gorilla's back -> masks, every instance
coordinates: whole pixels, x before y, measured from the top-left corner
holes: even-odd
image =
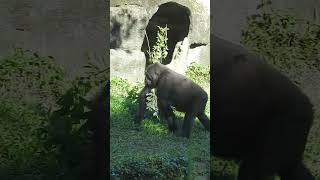
[[[213,90],[213,111],[214,117],[212,122],[213,128],[213,139],[214,145],[213,152],[217,155],[233,157],[239,157],[242,152],[250,152],[253,147],[259,138],[257,135],[265,130],[271,121],[283,121],[279,117],[286,113],[290,113],[299,118],[288,120],[289,121],[299,121],[306,128],[310,127],[313,113],[312,106],[307,96],[302,93],[299,88],[295,85],[286,77],[265,62],[257,56],[249,52],[241,46],[232,43],[214,36],[213,45],[211,48],[211,67],[213,75],[213,84],[211,85]],[[242,146],[245,144],[250,146]]]

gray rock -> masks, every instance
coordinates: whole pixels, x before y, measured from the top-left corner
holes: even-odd
[[[129,50],[140,50],[142,45],[145,34],[145,29],[147,25],[148,15],[146,9],[142,7],[135,5],[125,5],[118,7],[111,7],[110,10],[110,48],[113,49],[119,48]]]
[[[188,37],[187,37],[181,42],[177,43],[173,54],[173,58],[170,64],[166,65],[168,67],[176,72],[181,73],[179,74],[185,75],[185,73],[188,67],[194,62],[200,64],[206,65],[210,65],[210,45],[196,47],[191,49],[189,48],[190,46]]]
[[[173,59],[172,59],[170,64],[166,65],[168,67],[178,73],[185,75],[185,74],[187,67],[192,63],[188,61],[187,56],[188,58],[189,46],[189,40],[186,36],[182,42],[178,42],[176,45],[173,55]]]
[[[94,0],[90,1],[84,0],[71,0],[67,1],[61,0],[54,0],[46,2],[39,0],[14,1],[10,0],[0,0],[0,55],[2,56],[7,54],[11,51],[13,46],[35,51],[42,56],[53,56],[56,62],[62,65],[66,68],[68,75],[72,77],[83,72],[82,66],[86,64],[87,60],[86,54],[95,55],[99,58],[105,56],[107,47],[106,28],[107,28],[106,17],[106,13],[107,5],[106,1],[100,0]]]
[[[144,76],[145,60],[144,54],[139,50],[145,51],[149,47],[142,46],[145,36],[145,31],[149,23],[155,30],[150,34],[154,37],[148,37],[150,41],[154,43],[157,29],[157,23],[166,22],[169,18],[173,24],[167,26],[173,26],[170,33],[175,29],[177,31],[168,42],[171,43],[169,49],[169,53],[173,53],[174,48],[176,53],[174,58],[168,66],[179,73],[184,74],[186,69],[190,65],[192,60],[197,60],[198,62],[207,64],[209,61],[209,52],[206,45],[210,43],[210,10],[209,12],[210,1],[206,0],[139,0],[135,1],[125,0],[111,0],[111,15],[110,22],[111,30],[110,34],[111,48],[111,75],[123,77],[133,81],[138,81],[143,80]],[[151,22],[150,20],[158,11],[161,6],[163,14],[160,15]],[[188,55],[190,46],[196,46],[190,55]],[[187,26],[186,38],[181,34]],[[181,19],[186,20],[189,16],[189,22],[181,22]],[[126,52],[124,51],[134,51],[135,55]],[[170,3],[170,6],[162,6],[164,3]],[[162,15],[169,15],[169,17],[163,17]],[[185,17],[187,13],[186,19],[179,16]],[[171,59],[171,54],[168,58]],[[139,63],[142,66],[138,67]]]
[[[189,62],[194,62],[205,65],[210,65],[210,45],[205,45],[207,46],[201,46],[193,48],[189,50],[188,57],[187,56]]]
[[[127,51],[119,49],[118,50],[112,49],[110,51],[110,74],[111,78],[115,77],[119,77],[127,79],[130,82],[143,82],[144,78],[145,64],[146,62],[144,53],[138,50],[132,51]]]
[[[207,0],[139,0],[135,1],[127,0],[111,0],[111,17],[112,15],[112,10],[115,6],[120,8],[125,7],[129,5],[134,5],[135,9],[134,14],[140,14],[140,8],[144,8],[148,14],[147,18],[148,17],[147,21],[156,13],[160,5],[170,2],[174,2],[179,4],[189,9],[191,13],[190,18],[190,23],[189,36],[190,44],[196,43],[207,44],[210,42],[210,12],[209,7],[211,2]]]

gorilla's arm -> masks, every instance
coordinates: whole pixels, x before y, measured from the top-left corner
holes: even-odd
[[[146,108],[146,98],[147,94],[151,92],[151,88],[146,85],[145,86],[139,94],[138,101],[139,105],[137,113],[135,116],[134,122],[138,124],[140,123],[144,116]]]

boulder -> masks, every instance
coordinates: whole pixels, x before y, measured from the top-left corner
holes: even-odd
[[[116,49],[118,48],[128,50],[140,50],[142,45],[145,34],[145,29],[147,25],[148,17],[147,10],[143,7],[132,5],[125,5],[117,7],[110,7],[110,49]]]
[[[120,77],[126,79],[130,82],[143,82],[144,80],[144,76],[145,66],[146,61],[144,53],[138,50],[130,51],[123,50],[119,49],[115,50],[116,49],[110,49],[110,76],[113,77]]]

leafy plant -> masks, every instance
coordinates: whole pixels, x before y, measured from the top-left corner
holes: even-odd
[[[70,89],[65,92],[57,102],[59,108],[50,114],[49,118],[50,122],[48,126],[49,132],[49,137],[48,144],[49,148],[55,147],[59,153],[57,154],[58,162],[63,168],[59,170],[63,179],[70,179],[71,176],[75,179],[80,178],[82,172],[87,168],[88,163],[86,160],[93,160],[93,155],[91,147],[92,141],[92,134],[88,120],[88,115],[91,110],[92,104],[88,96],[93,89],[105,86],[108,80],[107,71],[109,70],[108,67],[101,69],[101,66],[98,66],[92,63],[88,63],[85,67],[87,71],[84,76],[79,77],[74,80]]]
[[[167,43],[168,39],[167,36],[167,32],[169,29],[166,24],[166,26],[165,27],[157,26],[159,30],[157,32],[157,37],[156,43],[153,47],[152,52],[150,52],[150,46],[148,51],[149,57],[149,64],[154,64],[152,63],[158,62],[163,63],[168,54],[168,48]],[[151,111],[152,115],[158,119],[159,119],[157,102],[157,98],[155,92],[153,91],[147,94],[147,104],[146,108],[150,113]],[[149,47],[149,42],[148,45]]]
[[[40,56],[36,53],[34,53],[28,50],[24,50],[20,48],[15,48],[12,54],[1,58],[0,65],[0,94],[0,98],[9,98],[18,102],[21,102],[21,104],[31,104],[37,101],[44,107],[49,108],[53,105],[55,101],[65,90],[67,86],[67,82],[65,79],[65,74],[63,69],[54,62],[52,58]]]
[[[48,132],[47,128],[48,124],[48,108],[55,106],[55,100],[63,93],[68,81],[65,78],[63,69],[58,65],[49,57],[44,57],[30,51],[16,48],[13,53],[5,57],[1,57],[0,62],[0,85],[2,88],[0,91],[0,98],[1,102],[0,109],[0,153],[0,179],[33,179],[37,180],[44,179],[54,179],[54,170],[58,167],[55,158],[57,152],[55,148],[46,148],[46,141],[48,136]]]
[[[196,63],[192,63],[188,68],[186,72],[186,75],[191,79],[199,84],[205,84],[210,83],[210,68],[209,66]]]
[[[168,42],[167,33],[167,32],[169,29],[166,24],[166,26],[164,27],[157,26],[159,30],[158,30],[156,39],[157,37],[156,43],[153,47],[152,52],[150,52],[150,46],[148,51],[149,57],[149,63],[152,64],[156,62],[158,62],[163,63],[163,59],[164,61],[167,56],[168,52],[167,40]]]
[[[320,43],[320,25],[314,24],[306,20],[299,19],[292,15],[284,11],[274,9],[270,6],[271,0],[258,6],[260,13],[252,15],[247,18],[248,28],[242,32],[242,38],[241,43],[248,47],[265,58],[270,63],[274,65],[281,71],[292,76],[296,75],[298,76],[302,73],[298,70],[313,69],[320,70],[320,61],[319,57]],[[291,73],[295,71],[295,75]]]
[[[46,150],[44,140],[46,136],[45,126],[47,121],[47,119],[28,107],[12,102],[6,101],[2,101],[0,107],[0,150],[1,154],[0,159],[0,179],[33,179],[37,180],[42,178],[49,179],[46,177],[50,177],[49,169],[55,167],[54,157],[55,153],[55,149],[50,149]]]
[[[159,119],[159,114],[158,116],[159,112],[157,102],[157,97],[155,93],[154,89],[149,93],[147,95],[147,99],[146,97],[147,102],[146,105],[146,109],[150,111],[151,113],[152,111],[152,115],[158,119]]]

